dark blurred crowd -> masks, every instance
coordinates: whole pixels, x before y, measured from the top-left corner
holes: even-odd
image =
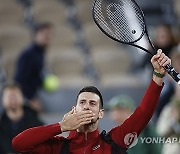
[[[14,77],[12,82],[6,82],[1,90],[2,98],[1,102],[3,110],[0,119],[0,154],[16,153],[12,150],[11,142],[12,138],[22,131],[33,126],[43,125],[43,122],[38,118],[38,114],[43,111],[43,102],[40,101],[37,95],[39,89],[43,87],[44,80],[46,76],[45,60],[45,56],[53,36],[53,28],[52,24],[48,22],[37,24],[33,17],[33,5],[31,0],[17,0],[22,3],[25,9],[24,16],[25,16],[24,20],[33,31],[33,40],[19,55],[15,69]],[[147,137],[180,137],[180,88],[168,74],[165,78],[165,84],[153,119],[144,130],[141,135]],[[157,49],[162,49],[164,53],[172,59],[172,66],[180,73],[180,42],[178,36],[180,34],[179,29],[166,23],[160,23],[155,29],[153,43]],[[67,19],[68,21],[76,32],[76,38],[77,36],[76,45],[84,52],[84,56],[87,61],[87,66],[84,71],[88,74],[91,74],[94,78],[98,78],[96,71],[92,67],[91,60],[89,60],[90,55],[88,43],[85,41],[82,24],[77,16],[77,9],[73,0],[61,0],[67,7]],[[119,95],[110,100],[107,108],[109,113],[110,119],[116,122],[117,125],[121,124],[132,114],[136,104],[133,99],[126,95]],[[128,151],[128,153],[148,154],[152,153],[157,154],[179,154],[180,146],[178,143],[170,144],[150,144],[152,145],[138,143],[138,145]],[[151,71],[150,57],[147,53],[139,65],[135,66],[143,72],[145,68],[149,68]]]
[[[31,127],[38,126],[44,124],[38,118],[37,113],[27,105],[23,96],[21,89],[19,85],[15,83],[9,83],[4,86],[2,93],[2,105],[4,110],[1,116],[0,121],[0,154],[15,153],[15,152],[12,147],[11,143],[14,136],[26,129]]]

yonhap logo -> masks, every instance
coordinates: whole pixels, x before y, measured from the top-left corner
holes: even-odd
[[[131,148],[135,146],[138,142],[137,133],[135,132],[134,132],[127,134],[124,138],[124,142],[127,148]]]

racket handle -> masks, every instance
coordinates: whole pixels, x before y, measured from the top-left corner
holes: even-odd
[[[177,71],[176,73],[175,69],[169,64],[165,66],[165,68],[168,74],[180,85],[180,75]]]

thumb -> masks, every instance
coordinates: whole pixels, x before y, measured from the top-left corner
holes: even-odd
[[[162,49],[158,49],[157,54],[160,55],[161,55],[162,51]]]
[[[156,61],[160,56],[162,52],[161,48],[160,50],[159,48],[157,51],[157,54],[153,56],[152,61]]]
[[[73,106],[71,112],[71,114],[75,113],[75,106]]]
[[[68,112],[67,115],[73,114],[74,112],[74,107],[75,109],[74,105],[71,110],[71,111]]]

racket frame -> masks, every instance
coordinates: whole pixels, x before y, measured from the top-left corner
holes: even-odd
[[[142,10],[136,2],[135,0],[131,0],[138,8],[140,11],[144,24],[144,29],[140,37],[136,40],[132,42],[124,42],[117,39],[113,37],[109,34],[100,26],[95,17],[95,12],[94,14],[95,10],[94,12],[95,5],[97,0],[94,0],[92,10],[93,19],[96,24],[103,33],[113,40],[123,44],[130,45],[138,48],[148,53],[152,56],[156,55],[152,53],[147,49],[143,48],[143,47],[133,43],[137,43],[144,35],[146,35],[149,43],[154,51],[156,52],[156,49],[152,42],[148,33],[145,19],[145,16]],[[175,69],[169,64],[164,67],[170,76],[180,85],[180,75],[177,71],[176,73]]]

